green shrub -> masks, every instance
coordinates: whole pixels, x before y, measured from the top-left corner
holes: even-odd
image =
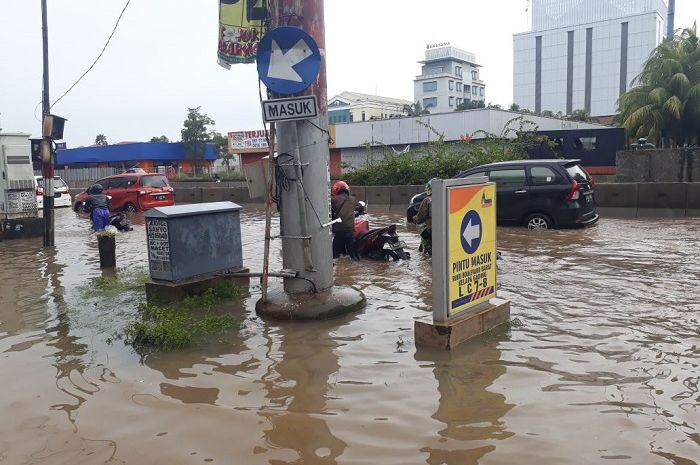
[[[352,169],[344,174],[344,179],[352,185],[421,185],[433,178],[448,179],[465,170],[488,163],[528,158],[528,149],[538,144],[545,144],[552,149],[555,145],[545,137],[536,135],[537,126],[520,116],[509,121],[500,135],[490,134],[479,130],[473,135],[481,135],[485,137],[477,142],[472,142],[470,138],[454,143],[446,143],[443,135],[430,126],[426,125],[437,137],[437,139],[415,150],[404,153],[396,153],[393,149],[380,144],[377,148],[367,143],[367,160],[364,166]],[[374,160],[375,150],[380,150],[383,156],[379,162]],[[519,122],[517,129],[511,126]]]

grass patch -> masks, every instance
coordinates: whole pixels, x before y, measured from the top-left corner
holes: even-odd
[[[175,304],[159,305],[144,303],[139,304],[137,320],[127,325],[121,333],[114,334],[114,339],[123,339],[125,343],[135,347],[168,350],[181,349],[209,336],[220,334],[238,325],[239,321],[230,315],[212,315],[212,309],[225,300],[241,298],[244,294],[244,289],[229,283],[223,283],[215,288],[209,289],[201,295],[189,297],[181,302]]]
[[[150,278],[148,271],[142,269],[135,271],[128,271],[123,269],[118,271],[116,276],[99,276],[91,278],[88,283],[80,287],[81,294],[85,297],[93,297],[101,295],[106,296],[111,296],[121,293],[139,291],[143,291],[145,284]]]

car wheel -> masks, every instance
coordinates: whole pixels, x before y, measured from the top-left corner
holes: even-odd
[[[135,205],[131,203],[127,203],[124,208],[124,210],[125,212],[134,213],[138,211],[136,206]]]
[[[416,215],[417,211],[416,207],[412,204],[407,210],[406,215],[406,219],[408,223],[412,223],[413,221],[414,216]]]
[[[74,208],[75,212],[81,213],[85,213],[87,211],[83,202],[76,202],[75,206]]]
[[[527,217],[526,223],[526,227],[530,230],[546,230],[551,229],[553,225],[551,219],[547,215],[540,213],[535,213]]]

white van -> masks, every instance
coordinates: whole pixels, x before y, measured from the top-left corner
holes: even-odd
[[[54,179],[54,207],[72,207],[72,199],[69,186],[57,175]],[[43,176],[34,176],[35,181],[34,181],[37,203],[37,209],[43,209],[43,197],[44,193],[43,184]]]

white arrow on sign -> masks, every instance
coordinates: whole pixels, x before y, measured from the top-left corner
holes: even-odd
[[[473,241],[479,239],[481,235],[481,229],[480,225],[476,224],[472,224],[472,220],[470,219],[462,234],[465,241],[469,243],[470,249],[473,245]]]
[[[285,53],[283,53],[277,42],[273,39],[272,44],[272,52],[268,72],[268,77],[286,80],[296,82],[303,82],[302,78],[292,67],[312,56],[313,54],[310,48],[302,38],[294,46]]]

